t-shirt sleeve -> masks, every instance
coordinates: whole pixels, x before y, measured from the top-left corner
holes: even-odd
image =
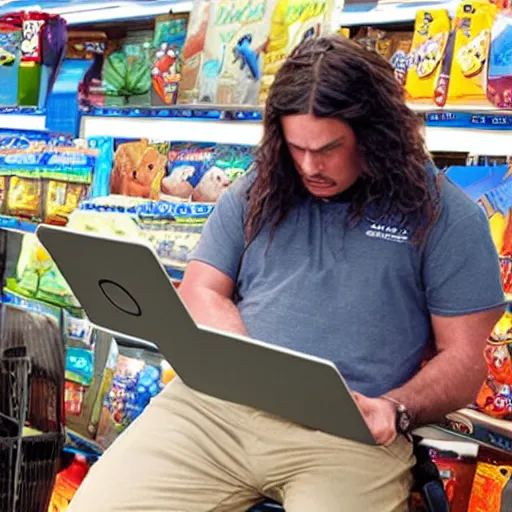
[[[428,308],[431,314],[443,316],[455,316],[489,310],[505,304],[501,280],[498,254],[491,237],[488,220],[483,212],[479,210],[457,221],[442,233],[436,233],[435,227],[426,250],[423,273]]]
[[[212,266],[235,281],[239,263],[244,247],[245,240],[244,233],[244,207],[240,195],[227,190],[220,198],[204,227],[199,243],[189,257],[189,261],[194,260],[202,262]]]

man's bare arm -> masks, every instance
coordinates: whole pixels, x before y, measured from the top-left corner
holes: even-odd
[[[475,399],[487,373],[487,369],[483,354],[486,342],[494,326],[500,318],[503,312],[502,307],[489,311],[454,317],[432,316],[432,324],[438,353],[418,374],[402,387],[387,394],[407,406],[413,415],[414,426],[419,426],[440,421],[448,414],[466,406]]]
[[[179,288],[180,295],[196,323],[209,327],[242,335],[247,335],[247,332],[237,308],[233,302],[234,284],[232,279],[212,266],[196,261],[191,261],[187,267],[183,280]]]

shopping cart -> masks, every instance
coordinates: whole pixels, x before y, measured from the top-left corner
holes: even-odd
[[[31,368],[30,361],[25,347],[15,347],[4,350],[0,357],[0,504],[0,511],[16,512],[21,480],[23,428],[25,423],[28,405],[29,376]]]

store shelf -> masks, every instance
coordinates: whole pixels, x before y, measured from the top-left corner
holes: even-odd
[[[29,233],[35,233],[38,225],[37,223],[27,221],[4,215],[0,215],[0,229],[4,229],[24,234]]]
[[[476,129],[450,128],[446,128],[427,126],[425,134],[427,148],[431,152],[457,152],[474,154],[478,155],[499,156],[508,154],[512,145],[512,130],[508,131],[488,131]]]
[[[142,136],[158,140],[185,140],[189,141],[250,144],[257,145],[260,141],[263,133],[261,108],[211,105],[197,105],[195,106],[179,106],[163,109],[151,108],[141,109],[95,108],[83,115],[81,133],[82,137],[101,136],[109,136],[121,138],[138,138]],[[506,111],[501,112],[484,106],[459,106],[444,110],[427,109],[427,106],[410,104],[413,110],[424,116],[426,124],[426,140],[428,149],[433,152],[458,152],[491,155],[503,155],[512,144],[512,112]]]
[[[421,9],[446,9],[449,13],[451,17],[454,17],[459,1],[442,1],[410,2],[387,0],[382,0],[378,2],[360,3],[347,0],[343,11],[340,16],[340,25],[343,27],[363,25],[395,24],[412,23],[415,19],[417,11]]]
[[[512,453],[512,421],[502,420],[496,419],[478,411],[470,409],[464,409],[448,416],[445,427],[434,427],[438,430],[443,431],[449,436],[456,436],[462,439],[467,439],[487,447],[505,452],[509,454]]]
[[[213,142],[239,144],[257,144],[261,139],[262,133],[261,110],[256,108],[252,109],[241,109],[206,105],[208,106],[197,106],[177,107],[165,109],[135,109],[97,108],[83,115],[81,123],[81,136],[87,138],[93,136],[110,136],[118,138],[138,138],[145,137],[156,140],[178,140],[202,142]]]
[[[46,130],[46,121],[45,112],[36,108],[28,107],[0,107],[0,128],[28,130]]]

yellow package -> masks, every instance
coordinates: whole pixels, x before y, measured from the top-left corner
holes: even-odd
[[[6,213],[9,215],[28,218],[32,220],[41,220],[41,199],[42,185],[40,179],[31,179],[11,176],[6,201]]]
[[[511,486],[512,467],[508,466],[497,466],[479,461],[477,468],[472,489],[468,512],[500,512],[506,510],[510,510],[510,491],[507,490]]]
[[[497,13],[497,6],[485,0],[464,1],[459,5],[454,23],[456,32],[452,64],[450,74],[450,81],[448,89],[448,102],[483,102],[487,103],[485,79],[487,72],[487,63],[490,45],[492,26]]]
[[[339,29],[338,34],[347,39],[350,39],[350,28],[343,27]]]
[[[45,200],[45,222],[53,224],[66,225],[71,212],[77,208],[79,203],[85,196],[87,188],[84,184],[69,183],[60,181],[50,180],[47,185]]]
[[[2,213],[5,211],[6,201],[7,191],[8,181],[8,177],[4,176],[0,176],[0,213]]]
[[[287,57],[298,44],[311,37],[316,37],[328,30],[334,7],[334,0],[278,0],[272,13],[270,34],[265,50],[259,99],[261,104],[265,102],[276,73]]]
[[[451,25],[447,10],[440,9],[428,11],[422,10],[417,12],[411,51],[411,57],[405,85],[406,97],[410,100],[431,100],[445,52]]]

